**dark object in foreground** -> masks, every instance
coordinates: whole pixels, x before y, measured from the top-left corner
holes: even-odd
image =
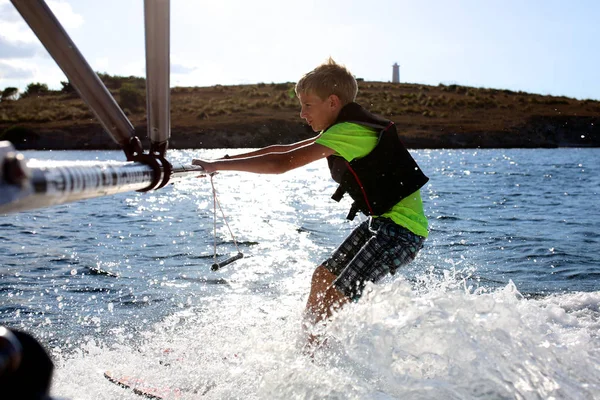
[[[37,340],[27,333],[0,327],[0,397],[10,399],[50,400],[49,393],[54,366],[46,351]]]

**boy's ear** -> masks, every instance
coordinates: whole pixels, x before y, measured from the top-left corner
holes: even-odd
[[[332,108],[339,109],[341,108],[341,101],[337,95],[333,94],[331,95],[330,95],[328,99]]]

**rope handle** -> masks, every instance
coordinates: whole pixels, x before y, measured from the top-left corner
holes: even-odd
[[[214,263],[211,267],[211,271],[216,271],[221,268],[239,259],[243,258],[243,255],[240,251],[240,253],[225,260],[217,263]]]

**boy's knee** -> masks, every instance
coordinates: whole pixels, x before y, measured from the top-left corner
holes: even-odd
[[[312,276],[311,285],[312,289],[319,293],[323,294],[329,290],[332,286],[337,276],[335,275],[325,267],[321,265],[315,269]]]
[[[328,270],[327,268],[322,265],[319,265],[314,271],[312,277],[313,282],[316,281],[322,281],[331,279],[331,280],[335,279],[335,275]]]

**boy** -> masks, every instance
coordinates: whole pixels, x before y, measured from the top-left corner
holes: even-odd
[[[424,214],[419,188],[428,180],[399,140],[393,123],[371,114],[354,102],[358,89],[356,80],[345,67],[338,65],[330,57],[328,61],[305,75],[296,85],[296,94],[301,104],[301,117],[319,134],[313,138],[288,145],[275,145],[239,155],[213,161],[194,159],[192,163],[203,167],[208,173],[225,170],[280,174],[326,157],[334,180],[340,184],[333,197],[337,202],[347,192],[355,202],[347,218],[353,219],[358,210],[370,217],[359,225],[329,259],[316,268],[312,277],[310,292],[306,307],[306,318],[315,324],[331,316],[333,312],[348,302],[359,298],[367,281],[376,282],[414,259],[428,234],[428,222]]]

